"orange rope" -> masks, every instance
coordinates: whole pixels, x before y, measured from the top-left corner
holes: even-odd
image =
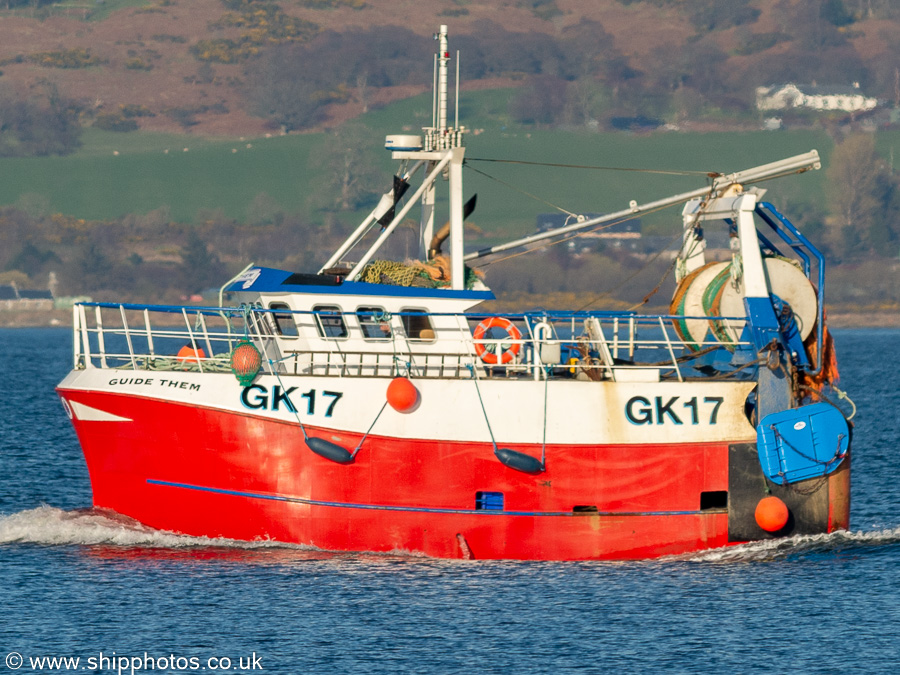
[[[801,384],[820,394],[825,387],[838,383],[840,376],[837,363],[836,352],[833,337],[828,329],[826,319],[826,314],[823,310],[823,340],[822,355],[818,354],[816,330],[812,331],[804,343],[811,364],[816,368],[821,362],[822,366],[818,375],[812,376],[805,373],[801,374]]]

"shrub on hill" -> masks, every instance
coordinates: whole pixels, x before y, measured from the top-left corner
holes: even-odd
[[[237,39],[221,38],[201,40],[190,47],[190,51],[198,60],[210,62],[233,63],[242,61],[259,54],[262,46],[307,40],[318,31],[318,27],[314,23],[285,14],[276,3],[249,0],[224,0],[224,4],[234,10],[226,13],[216,21],[211,24],[211,28],[237,27],[244,30]]]
[[[179,35],[165,34],[155,34],[151,36],[152,40],[159,42],[168,42],[177,44],[181,44],[187,42],[187,38],[183,36]]]
[[[354,9],[363,9],[367,3],[363,0],[296,0],[296,4],[300,6],[315,9],[330,9],[345,6]]]
[[[84,48],[73,48],[71,49],[54,51],[40,52],[32,54],[27,57],[29,61],[41,66],[68,69],[84,68],[99,65],[105,62],[105,61],[91,53],[90,49]]]
[[[228,114],[228,109],[224,102],[220,101],[211,105],[201,104],[203,105],[181,106],[167,109],[163,112],[169,117],[180,124],[185,130],[198,124],[197,115],[208,113],[219,114]]]
[[[535,16],[544,20],[550,20],[555,17],[563,14],[563,12],[556,3],[556,0],[519,0],[519,6],[530,9]]]
[[[141,70],[148,71],[153,69],[154,65],[140,57],[131,57],[125,60],[125,65],[126,69],[133,70]]]
[[[698,32],[725,29],[740,25],[754,23],[761,13],[759,9],[744,0],[737,1],[709,0],[618,0],[620,4],[627,5],[643,2],[660,7],[669,7],[688,17],[697,28]]]
[[[791,45],[790,49],[778,54],[763,54],[747,69],[746,73],[739,73],[738,80],[745,80],[745,84],[756,86],[782,82],[810,83],[815,81],[828,83],[841,82],[850,83],[856,81],[865,86],[869,80],[869,71],[857,52],[849,45],[834,47],[815,52]]]
[[[211,286],[220,284],[222,279],[226,276],[224,267],[221,263],[216,253],[210,251],[208,245],[196,230],[192,228],[189,233],[186,243],[181,252],[182,265],[180,271],[183,278],[183,289],[191,293],[198,293]]]
[[[197,59],[202,61],[223,63],[227,64],[239,62],[259,54],[259,46],[248,39],[243,40],[221,39],[210,39],[199,41],[190,47],[190,51]]]
[[[47,85],[43,92],[43,96],[30,99],[19,98],[11,91],[0,89],[0,156],[62,155],[71,152],[80,145],[81,128],[77,121],[79,106],[72,101],[61,97],[53,86]]]
[[[321,34],[305,45],[287,44],[274,47],[249,66],[245,80],[249,83],[244,92],[248,110],[253,114],[266,118],[288,130],[302,129],[314,125],[323,118],[325,104],[347,101],[359,78],[365,78],[367,86],[379,87],[411,83],[424,84],[429,74],[423,74],[420,65],[431,47],[431,41],[402,28],[390,27],[376,31],[337,33],[329,32]]]
[[[566,81],[552,76],[534,77],[529,84],[520,90],[519,94],[510,101],[509,111],[513,118],[522,123],[546,126],[558,122],[565,108],[566,94]]]
[[[749,55],[762,52],[780,43],[790,39],[787,34],[779,32],[766,32],[762,33],[740,32],[737,35],[739,43],[734,52],[739,55]]]
[[[143,117],[152,117],[156,115],[144,105],[134,104],[124,104],[119,106],[123,115],[128,118]]]
[[[111,112],[101,113],[96,116],[92,126],[103,130],[121,132],[128,132],[138,130],[138,125],[136,121],[126,116],[122,110],[117,110]]]
[[[4,267],[5,271],[19,270],[31,277],[33,277],[46,271],[49,264],[62,262],[59,256],[51,250],[41,250],[30,241],[26,241],[14,256],[8,261]]]

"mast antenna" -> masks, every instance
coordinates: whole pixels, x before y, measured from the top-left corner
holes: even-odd
[[[437,123],[437,85],[438,71],[437,54],[433,54],[433,87],[432,122],[432,127],[435,127]],[[437,35],[435,33],[435,39],[437,39]]]
[[[434,33],[434,39],[439,42],[438,51],[434,59],[434,83],[432,125],[428,128],[422,128],[425,133],[424,148],[427,151],[445,150],[462,146],[465,129],[459,125],[459,98],[460,76],[459,53],[457,49],[456,77],[455,90],[456,94],[454,126],[448,126],[448,113],[449,93],[448,95],[450,53],[448,49],[448,29],[447,25],[441,25],[438,33]]]
[[[447,92],[448,70],[449,55],[448,48],[448,29],[446,25],[441,25],[438,36],[439,44],[438,67],[438,121],[437,128],[443,132],[447,127]]]
[[[460,59],[460,52],[458,49],[456,53],[457,57],[456,62],[455,85],[455,119],[454,128],[459,129],[459,105]]]

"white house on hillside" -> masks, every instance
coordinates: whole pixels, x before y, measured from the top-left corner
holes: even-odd
[[[759,110],[779,110],[801,107],[824,111],[837,110],[849,112],[871,110],[877,106],[877,99],[866,97],[860,90],[857,82],[851,87],[784,84],[756,88],[756,105]]]

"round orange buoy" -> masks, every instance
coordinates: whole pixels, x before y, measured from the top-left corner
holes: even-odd
[[[241,373],[258,372],[261,366],[261,357],[260,353],[255,346],[247,342],[242,342],[233,351],[231,357],[231,363],[233,368]]]
[[[251,343],[247,341],[242,341],[236,345],[230,357],[232,371],[242,386],[249,386],[260,372],[262,365],[262,358],[258,349]]]
[[[764,530],[768,532],[776,532],[784,528],[788,521],[789,515],[789,511],[786,505],[780,498],[773,496],[769,496],[762,499],[758,504],[755,511],[755,519],[758,525]]]
[[[199,362],[199,359],[206,358],[204,350],[198,347],[195,350],[189,343],[180,349],[177,355],[177,360],[181,362],[190,361]]]
[[[392,380],[387,389],[386,395],[388,403],[396,410],[403,413],[411,412],[417,405],[419,401],[419,392],[413,383],[407,377],[397,377]]]

